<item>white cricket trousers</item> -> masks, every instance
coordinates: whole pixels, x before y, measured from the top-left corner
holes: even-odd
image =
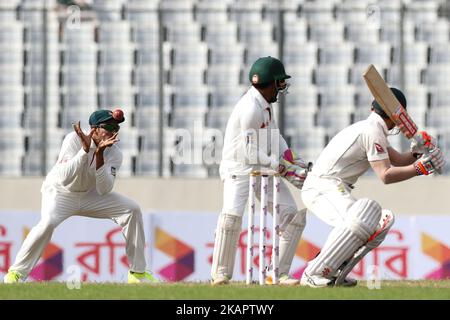
[[[301,193],[303,202],[305,206],[324,222],[333,227],[336,227],[343,223],[348,210],[357,200],[351,194],[351,187],[338,179],[330,178],[320,178],[310,174],[306,179]]]
[[[142,215],[139,205],[134,201],[124,196],[113,192],[103,195],[99,195],[95,189],[85,193],[64,193],[58,192],[51,187],[47,187],[42,190],[41,220],[30,232],[22,245],[10,270],[18,271],[22,276],[27,277],[38,261],[44,249],[50,240],[54,230],[59,224],[68,218],[75,215],[104,219],[110,219],[122,227],[122,232],[126,241],[126,252],[131,271],[140,273],[145,271],[146,265],[144,253],[145,247],[145,240]]]
[[[236,215],[242,217],[246,208],[249,196],[249,176],[241,175],[243,176],[235,176],[224,179],[223,205],[222,210],[222,214],[227,214]],[[286,185],[284,179],[280,179],[280,192],[278,201],[280,208],[280,214],[281,230],[284,230],[285,225],[283,225],[283,222],[289,215],[294,216],[298,211],[296,203],[290,191]],[[269,177],[268,182],[268,208],[270,213],[272,213],[273,207],[273,177]],[[256,198],[260,201],[261,189],[261,177],[256,177]]]

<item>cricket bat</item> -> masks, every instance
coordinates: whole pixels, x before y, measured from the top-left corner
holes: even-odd
[[[363,75],[365,81],[373,96],[383,110],[408,139],[412,138],[417,140],[419,136],[417,135],[418,131],[418,127],[409,115],[404,107],[400,103],[390,89],[375,67],[371,64]]]
[[[371,64],[363,75],[367,85],[375,99],[389,117],[400,129],[405,136],[409,139],[413,138],[416,134],[418,130],[417,126],[408,114],[405,109],[396,98],[384,80],[373,65]]]

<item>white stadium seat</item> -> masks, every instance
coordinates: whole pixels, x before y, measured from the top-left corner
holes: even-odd
[[[349,68],[344,65],[323,65],[321,66],[317,66],[315,70],[314,69],[315,82],[318,86],[323,87],[339,86],[343,86],[349,83]]]
[[[209,45],[231,46],[236,45],[238,40],[238,26],[235,22],[231,21],[229,22],[214,22],[209,24],[205,26],[205,40]]]
[[[310,25],[310,37],[309,41],[313,41],[322,44],[339,44],[344,42],[344,27],[343,23],[339,22],[328,22],[330,23],[322,22],[324,23]]]
[[[336,44],[320,45],[319,50],[319,64],[334,64],[339,65],[337,64],[349,65],[354,62],[354,53],[355,47],[351,44],[346,43],[344,44]]]
[[[287,41],[286,40],[284,50],[284,56],[283,63],[287,66],[294,64],[299,65],[309,66],[317,64],[318,52],[318,46],[316,43],[310,42],[299,44],[293,44]]]

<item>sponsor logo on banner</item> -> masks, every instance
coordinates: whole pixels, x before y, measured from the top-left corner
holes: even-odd
[[[421,245],[423,253],[431,258],[436,261],[439,265],[439,267],[431,272],[425,275],[425,279],[446,279],[450,278],[450,248],[442,242],[434,238],[426,233],[421,233]]]
[[[76,261],[82,268],[82,280],[87,281],[91,277],[101,277],[109,275],[111,276],[117,274],[117,265],[121,265],[121,269],[128,268],[128,260],[125,251],[126,244],[123,238],[120,227],[105,232],[104,241],[94,240],[86,241],[82,241],[74,243],[74,247],[80,250],[76,250],[80,252],[76,257]]]
[[[411,248],[403,242],[405,236],[402,231],[391,229],[386,237],[385,241],[390,240],[387,244],[382,243],[379,247],[373,249],[356,265],[351,273],[356,278],[361,279],[365,278],[367,271],[371,266],[375,266],[383,270],[383,275],[385,278],[400,279],[407,279],[409,275],[408,262],[408,254]],[[389,243],[394,243],[394,245],[390,245]]]
[[[53,280],[63,272],[63,249],[54,243],[50,241],[44,250],[40,259],[36,265],[32,270],[29,275],[29,277],[35,280],[40,281],[46,281]],[[24,241],[29,233],[30,229],[24,226],[23,239]]]
[[[174,262],[161,268],[158,272],[166,281],[181,281],[183,280],[194,272],[195,252],[193,248],[165,231],[161,228],[157,227],[155,229],[155,247],[169,256],[174,259]]]

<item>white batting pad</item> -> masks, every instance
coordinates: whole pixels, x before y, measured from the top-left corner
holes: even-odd
[[[394,215],[390,210],[384,209],[382,211],[381,218],[375,231],[375,232],[369,239],[367,246],[371,249],[378,247],[384,240],[395,221],[395,219]]]
[[[359,249],[351,258],[348,262],[344,262],[344,264],[340,267],[340,271],[335,283],[336,285],[340,285],[345,279],[345,278],[352,270],[360,260],[372,250],[377,247],[383,242],[387,235],[395,220],[393,213],[389,210],[383,209],[382,211],[381,218],[375,231],[371,236],[366,244]]]
[[[306,209],[303,209],[297,213],[288,224],[285,230],[281,232],[280,241],[280,250],[279,273],[282,274],[288,274],[299,242],[306,223]]]
[[[333,277],[340,266],[353,255],[360,247],[364,245],[375,230],[380,219],[381,213],[381,207],[374,201],[367,199],[360,199],[351,206],[347,214],[345,222],[340,226],[334,228],[328,238],[319,255],[309,263],[305,272],[309,275],[317,275],[328,278]]]
[[[212,266],[211,275],[214,280],[219,275],[228,277],[231,279],[233,272],[239,234],[241,229],[242,217],[228,214],[220,214],[215,236],[215,241]]]

